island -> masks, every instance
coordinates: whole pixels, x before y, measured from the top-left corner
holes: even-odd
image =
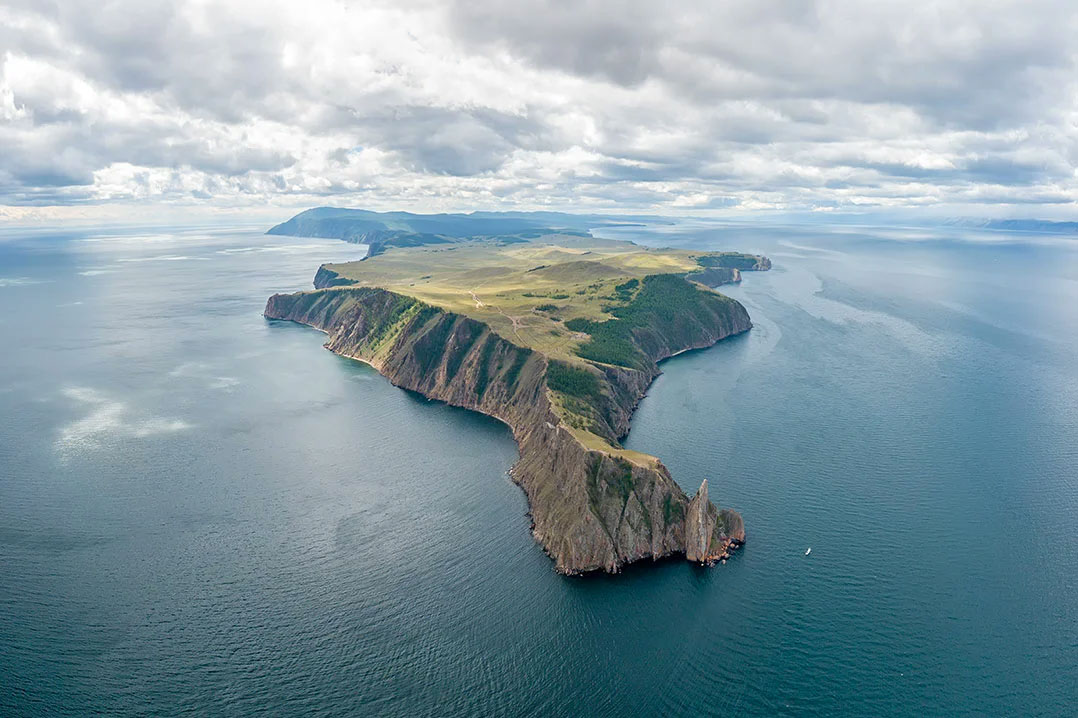
[[[315,290],[270,296],[264,312],[266,319],[298,322],[326,332],[328,350],[369,364],[396,385],[434,399],[490,415],[510,426],[521,456],[509,473],[527,495],[533,534],[561,573],[616,572],[631,562],[682,554],[690,561],[709,565],[722,561],[746,540],[743,519],[736,511],[713,504],[706,479],[690,499],[658,458],[622,447],[633,411],[658,373],[661,360],[748,331],[752,325],[745,307],[712,287],[741,280],[741,272],[770,269],[768,258],[751,254],[650,248],[627,242],[592,237],[577,215],[418,215],[323,208],[299,215],[270,233],[339,238],[368,244],[368,255],[360,261],[320,266],[315,277]]]

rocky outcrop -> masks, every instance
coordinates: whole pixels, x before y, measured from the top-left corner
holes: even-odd
[[[740,269],[729,267],[707,267],[700,271],[689,273],[686,278],[704,285],[708,287],[717,287],[724,284],[737,283],[742,280]]]
[[[325,265],[321,265],[317,271],[314,280],[314,285],[317,289],[321,289],[340,286],[348,286],[357,284],[354,280],[348,279],[343,277],[336,272],[330,269]]]
[[[708,496],[708,483],[705,479],[688,506],[685,528],[685,554],[687,560],[710,565],[717,561],[725,561],[731,552],[743,543],[745,537],[742,517],[735,511],[728,509],[717,511]]]
[[[765,256],[736,252],[720,252],[707,254],[697,257],[697,261],[701,267],[710,268],[731,268],[743,271],[763,271],[770,270],[772,266],[769,258]]]
[[[480,321],[432,307],[410,297],[377,288],[335,286],[331,271],[319,271],[319,282],[329,289],[271,296],[264,311],[267,318],[296,321],[325,331],[329,350],[369,363],[396,385],[442,401],[494,416],[511,427],[521,455],[510,474],[527,494],[535,537],[553,559],[558,571],[569,574],[600,570],[615,572],[629,562],[684,553],[692,560],[708,563],[725,556],[729,548],[745,538],[740,515],[729,509],[719,511],[708,499],[706,482],[691,503],[660,461],[620,450],[616,441],[628,431],[630,415],[659,370],[656,362],[677,352],[705,346],[752,327],[742,305],[727,298],[674,327],[644,326],[632,330],[649,363],[643,369],[589,364],[601,381],[601,401],[596,404],[599,431],[612,442],[609,450],[592,448],[555,412],[547,382],[548,361],[543,355],[505,340]]]
[[[706,562],[710,554],[711,538],[716,518],[708,497],[708,488],[706,478],[702,483],[697,493],[689,503],[685,524],[685,554],[687,560],[697,562]]]

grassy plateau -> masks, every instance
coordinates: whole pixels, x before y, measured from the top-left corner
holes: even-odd
[[[655,459],[622,449],[601,422],[609,388],[600,371],[605,366],[645,370],[651,361],[642,351],[634,331],[649,325],[672,326],[705,304],[731,301],[691,279],[717,267],[729,268],[733,277],[737,269],[753,269],[759,257],[733,252],[708,252],[646,248],[632,243],[566,234],[470,238],[413,246],[396,246],[361,261],[325,266],[337,286],[382,288],[444,310],[479,320],[508,341],[542,354],[548,359],[547,382],[551,403],[573,434],[588,447],[615,453],[635,463],[652,464]]]

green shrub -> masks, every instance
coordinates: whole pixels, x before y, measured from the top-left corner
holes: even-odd
[[[487,337],[480,350],[479,362],[476,383],[476,394],[477,398],[481,399],[488,385],[490,376],[489,371],[493,352],[497,345],[497,337],[492,333],[488,333]]]
[[[630,494],[634,488],[634,483],[632,473],[632,464],[626,460],[618,458],[618,464],[620,471],[616,478],[618,491],[622,496],[624,501],[627,501]]]
[[[557,361],[549,361],[546,376],[547,385],[553,390],[567,395],[584,399],[597,400],[601,395],[601,387],[598,377],[592,372],[584,368],[574,366],[565,362]]]
[[[632,330],[643,327],[656,327],[668,332],[685,332],[691,329],[691,318],[726,301],[723,297],[699,289],[674,273],[645,276],[633,300],[622,306],[608,306],[609,312],[616,318],[600,322],[575,317],[565,323],[571,331],[588,333],[591,339],[576,349],[577,356],[599,362],[635,368],[647,367],[648,359],[638,346]]]
[[[517,379],[521,370],[531,354],[531,350],[523,348],[517,347],[514,362],[505,376],[505,381],[507,389],[510,393],[515,389]]]
[[[414,299],[406,296],[394,294],[392,302],[388,309],[373,324],[367,336],[368,343],[372,346],[377,346],[386,335],[398,322],[407,311],[418,304]]]
[[[588,332],[589,328],[595,323],[584,318],[578,317],[569,320],[565,322],[565,326],[572,331],[577,332]]]
[[[415,340],[412,350],[421,373],[426,374],[436,367],[444,354],[447,341],[454,324],[451,315],[442,315],[429,330],[422,334]],[[417,313],[413,326],[422,328],[432,316],[442,314],[442,312],[432,307],[426,307]]]
[[[669,526],[674,523],[681,521],[684,517],[684,508],[681,503],[673,501],[671,493],[665,496],[663,507],[664,521],[664,525]]]
[[[457,373],[462,363],[483,330],[483,325],[478,322],[467,320],[463,320],[455,333],[457,337],[457,343],[449,352],[446,362],[446,381],[451,381]]]
[[[747,270],[753,269],[757,264],[758,259],[755,255],[733,252],[716,255],[710,255],[697,257],[697,262],[700,266],[709,267],[718,267],[733,268]]]

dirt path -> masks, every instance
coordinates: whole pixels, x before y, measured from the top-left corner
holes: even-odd
[[[524,327],[520,317],[516,317],[508,315],[499,307],[495,305],[485,303],[479,298],[474,290],[469,290],[469,294],[476,304],[476,308],[481,308],[488,307],[494,309],[505,317],[510,320],[514,333],[519,340],[524,341],[520,335],[519,329]]]

